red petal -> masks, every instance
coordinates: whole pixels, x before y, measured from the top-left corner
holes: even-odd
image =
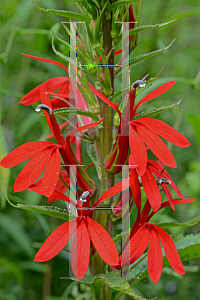
[[[146,225],[148,224],[144,224],[136,233],[130,241],[129,245],[127,245],[122,255],[122,266],[128,265],[134,263],[144,252],[147,247],[148,243],[149,235],[149,227]],[[130,248],[130,253],[129,251]]]
[[[133,197],[134,200],[139,212],[140,212],[141,206],[141,193],[140,184],[139,182],[137,173],[135,169],[130,169],[130,181],[131,189]]]
[[[162,271],[163,262],[162,253],[160,242],[157,234],[153,226],[149,225],[149,240],[148,259],[148,269],[149,275],[153,282],[157,284],[158,280],[159,281]]]
[[[144,172],[144,174],[141,178],[144,189],[149,202],[155,213],[160,207],[161,205],[161,198],[160,191],[156,182],[153,175],[147,167],[145,174]]]
[[[172,154],[163,141],[154,133],[147,127],[143,125],[137,124],[137,130],[139,134],[147,145],[156,156],[167,166],[176,168],[177,167],[176,162]]]
[[[73,240],[71,251],[71,264],[74,275],[78,278],[79,282],[88,270],[90,253],[90,239],[87,227],[85,223],[85,218],[81,218],[81,220],[80,224],[78,224],[77,230]]]
[[[112,239],[106,230],[99,224],[93,220],[89,217],[87,217],[88,228],[89,234],[92,240],[93,244],[100,256],[107,264],[112,265],[117,265],[119,261],[117,249]]]
[[[155,176],[159,177],[161,172],[162,172],[162,177],[166,178],[166,179],[171,181],[171,186],[180,198],[183,198],[183,195],[182,194],[170,176],[166,171],[165,169],[163,172],[163,168],[156,162],[152,160],[148,160],[148,167]]]
[[[101,122],[102,122],[103,118],[101,119],[97,122],[91,123],[87,125],[83,126],[80,127],[76,129],[71,131],[69,135],[67,137],[68,140],[72,134],[73,135],[74,133],[82,131],[93,127],[97,125]]]
[[[11,152],[7,155],[1,160],[0,165],[5,168],[9,168],[13,167],[26,160],[36,155],[41,151],[46,148],[52,146],[56,145],[55,144],[50,142],[36,141],[32,142],[29,142],[22,145],[16,149]]]
[[[173,201],[173,200],[169,187],[165,184],[163,184],[162,187],[169,201],[170,205],[175,212],[175,207]]]
[[[24,54],[22,53],[21,55],[31,58],[42,61],[50,63],[55,64],[62,67],[64,70],[65,68],[65,72],[66,70],[68,74],[68,70],[62,63],[48,59],[46,59],[30,55]]]
[[[141,118],[137,120],[146,126],[151,130],[165,139],[177,146],[182,147],[187,147],[191,145],[189,141],[180,133],[164,122],[163,121],[151,118]]]
[[[69,124],[67,123],[69,122],[64,122],[63,124],[59,126],[60,128],[61,129],[62,129]],[[54,135],[52,133],[50,134],[45,138],[48,139],[49,139],[54,137]]]
[[[144,103],[157,97],[163,94],[164,93],[174,85],[176,81],[174,80],[175,81],[171,81],[164,84],[147,95],[137,104],[134,110],[134,114],[138,108]]]
[[[130,181],[129,178],[126,179],[118,183],[103,194],[92,207],[97,207],[100,203],[106,199],[107,199],[117,194],[118,193],[122,192],[124,190],[129,187],[130,183],[128,182]]]
[[[187,198],[183,198],[181,199],[173,199],[173,204],[175,205],[177,204],[190,203],[195,201],[195,199]],[[167,201],[163,203],[162,202],[160,209],[164,208],[170,205],[170,203],[171,202]],[[154,212],[153,212],[149,215],[148,219],[144,220],[146,221],[149,221],[152,217],[154,214]]]
[[[102,100],[114,109],[119,115],[121,118],[121,113],[117,107],[107,98],[102,94],[95,88],[89,83],[88,84],[93,92]]]
[[[130,131],[130,137],[129,135],[131,153],[133,157],[135,164],[138,165],[137,170],[139,176],[142,176],[144,173],[146,169],[147,163],[147,153],[145,145],[142,139],[138,134],[138,133],[132,125],[132,123],[131,122]]]
[[[46,166],[43,178],[42,183],[44,194],[46,197],[50,197],[55,189],[56,185],[57,184],[60,172],[61,161],[60,156],[59,150],[57,147],[52,153]]]
[[[34,259],[34,261],[38,262],[42,262],[50,260],[52,258],[60,252],[66,245],[71,237],[74,233],[76,229],[76,219],[69,221],[61,225],[55,230],[54,230],[41,247],[37,253]]]
[[[37,87],[32,90],[22,98],[19,102],[20,104],[25,105],[30,105],[35,103],[39,101],[40,99],[40,85],[37,86]],[[48,91],[48,92],[52,92],[56,90],[57,88],[66,83],[66,81],[69,81],[69,78],[65,77],[56,77],[50,79],[44,83]]]
[[[45,167],[48,161],[50,155],[53,150],[51,147],[50,149],[46,149],[42,151],[29,161],[19,174],[15,182],[14,191],[15,192],[23,191],[24,190],[31,186],[35,181],[41,174]]]
[[[174,243],[170,236],[161,228],[156,225],[151,225],[154,227],[158,234],[160,240],[162,244],[167,258],[169,262],[172,267],[177,273],[182,275],[185,274],[185,271],[178,253]]]

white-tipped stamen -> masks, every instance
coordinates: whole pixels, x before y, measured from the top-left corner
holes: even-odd
[[[41,109],[45,110],[48,114],[52,114],[52,109],[48,106],[44,104],[40,104],[40,106],[39,104],[35,110],[36,112],[40,112]]]
[[[84,193],[83,191],[81,198],[80,196],[80,201],[86,202],[87,200],[86,199],[90,194],[90,192],[89,191],[85,191]]]
[[[138,80],[136,81],[132,84],[132,88],[136,88],[137,86],[141,87],[145,87],[146,85],[142,80]]]

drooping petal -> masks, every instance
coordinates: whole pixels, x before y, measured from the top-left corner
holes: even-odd
[[[132,125],[132,123],[131,122],[130,130],[130,134],[129,138],[130,144],[131,153],[133,157],[134,161],[135,164],[138,165],[137,170],[138,175],[141,176],[143,175],[146,169],[147,163],[147,153],[145,145],[142,139],[139,135],[138,133]]]
[[[160,241],[154,227],[149,224],[149,240],[148,259],[148,269],[149,275],[153,282],[157,284],[158,280],[159,281],[162,271],[163,262],[162,253],[160,242]]]
[[[121,118],[121,113],[117,107],[107,98],[95,88],[89,83],[87,84],[89,85],[91,89],[95,94],[96,95],[102,100],[114,109],[119,115]]]
[[[52,148],[48,148],[50,149],[45,149],[43,150],[33,158],[29,161],[19,174],[15,182],[14,188],[14,192],[19,192],[24,190],[30,187],[41,174],[45,167],[53,150]]]
[[[140,213],[141,205],[141,193],[140,184],[137,173],[135,169],[130,169],[130,184],[133,197],[134,200],[138,210]]]
[[[76,229],[76,219],[69,221],[61,225],[55,230],[54,230],[41,247],[37,253],[34,259],[34,261],[38,262],[42,262],[50,260],[52,258],[58,254],[66,245],[71,237],[74,233]]]
[[[90,239],[87,226],[86,227],[85,218],[81,218],[79,224],[78,224],[76,232],[73,241],[71,251],[71,264],[74,275],[78,278],[79,282],[86,273],[88,269],[89,264],[90,248]]]
[[[161,198],[160,191],[154,177],[148,168],[146,168],[146,170],[144,174],[141,178],[144,189],[149,202],[155,213],[160,207],[161,205]]]
[[[174,80],[175,81],[171,81],[166,83],[162,85],[158,88],[156,89],[152,92],[147,95],[138,103],[134,109],[134,114],[140,106],[144,103],[157,97],[163,94],[164,93],[174,85],[176,81]]]
[[[135,234],[130,241],[129,245],[127,245],[123,252],[122,257],[123,261],[122,262],[122,266],[128,265],[134,263],[144,252],[147,247],[149,238],[149,226],[148,228],[147,224],[144,224]],[[130,249],[130,251],[126,250],[129,249]]]
[[[183,198],[181,199],[173,199],[173,203],[174,205],[179,204],[190,203],[195,201],[195,199],[187,198]],[[167,201],[163,203],[162,202],[160,209],[164,208],[170,205],[170,203],[171,202]],[[147,223],[150,220],[155,213],[153,211],[145,220]]]
[[[57,184],[60,172],[61,161],[60,156],[59,150],[58,148],[54,150],[53,151],[46,166],[45,171],[43,177],[42,183],[44,194],[46,197],[50,197],[55,189],[56,185]]]
[[[93,127],[97,125],[101,122],[102,122],[103,118],[99,120],[99,121],[85,125],[86,126],[82,126],[71,131],[69,135],[67,137],[66,141],[68,141],[71,135],[75,134],[74,133],[82,131]]]
[[[163,184],[162,187],[167,197],[170,204],[170,205],[175,212],[175,207],[173,201],[173,200],[169,187],[167,185]]]
[[[163,167],[160,166],[157,162],[152,160],[148,160],[148,167],[155,176],[159,177],[162,171],[162,177],[166,178],[166,179],[171,181],[171,186],[180,198],[183,198],[183,195],[182,194],[170,176],[166,171],[165,169],[163,172]]]
[[[163,229],[156,225],[152,225],[155,229],[158,234],[160,240],[162,244],[167,258],[169,262],[172,267],[177,273],[182,275],[185,274],[185,271],[178,253],[174,243],[170,236],[166,233]]]
[[[166,165],[170,167],[176,168],[177,167],[176,162],[172,154],[165,144],[162,140],[161,138],[160,138],[153,132],[147,127],[141,124],[137,123],[137,130],[139,134],[154,154]]]
[[[40,99],[40,85],[39,85],[36,87],[23,97],[19,102],[19,104],[26,105],[31,105],[39,101]],[[65,77],[56,77],[50,79],[44,83],[48,91],[48,92],[52,92],[56,90],[59,87],[64,84],[66,84],[67,81],[69,81],[69,78]]]
[[[88,230],[93,244],[100,256],[107,264],[112,265],[117,265],[119,261],[117,249],[112,239],[106,230],[99,224],[93,220],[89,217],[87,217]]]
[[[111,188],[102,195],[92,207],[96,207],[103,201],[121,192],[127,188],[129,187],[130,183],[130,182],[129,178],[126,179],[118,183]]]
[[[0,165],[5,168],[9,168],[13,167],[26,160],[36,155],[41,151],[46,148],[52,146],[52,148],[55,144],[50,142],[36,141],[32,142],[29,142],[22,145],[17,148],[11,152],[7,155],[1,160]]]
[[[160,120],[151,118],[142,118],[138,119],[138,121],[146,126],[151,130],[162,137],[170,142],[175,145],[179,147],[187,147],[191,145],[189,141],[180,133],[164,122]]]
[[[67,70],[66,66],[59,62],[48,59],[46,59],[30,55],[21,53],[21,55],[34,59],[50,63],[60,66],[68,73],[68,68]]]

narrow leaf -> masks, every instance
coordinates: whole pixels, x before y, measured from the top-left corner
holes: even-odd
[[[85,16],[75,13],[69,11],[61,10],[45,9],[38,7],[33,1],[33,3],[36,7],[37,8],[42,11],[45,12],[52,14],[53,14],[65,17],[70,18],[84,22],[85,22],[86,18]]]

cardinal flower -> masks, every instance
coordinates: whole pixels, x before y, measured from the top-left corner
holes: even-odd
[[[59,89],[57,93],[64,98],[68,100],[69,100],[69,78],[67,77],[56,77],[50,79],[44,83],[43,83],[47,89],[48,93],[52,94],[52,92],[58,89],[59,87]],[[32,90],[21,99],[19,103],[23,105],[31,105],[39,101],[40,99],[40,89],[41,85],[38,86]],[[58,65],[65,69],[68,74],[68,69],[62,64],[58,62],[51,60],[33,56],[32,55],[22,54],[24,56],[34,59]],[[64,107],[68,107],[69,105],[65,102],[55,97],[51,100],[52,104],[52,109],[60,108]]]
[[[82,210],[78,202],[78,216],[73,220],[68,221],[57,228],[47,239],[37,253],[33,261],[39,262],[43,262],[49,260],[59,253],[66,245],[74,233],[75,235],[72,242],[71,255],[71,262],[72,268],[74,275],[78,278],[79,282],[86,273],[88,269],[90,256],[90,249],[91,245],[90,240],[91,239],[93,245],[100,256],[107,264],[113,265],[117,265],[119,260],[118,255],[117,249],[112,239],[106,230],[99,224],[92,219],[92,210]],[[83,207],[87,207],[89,201],[83,203]],[[67,200],[67,196],[63,195],[63,200],[66,199],[69,203],[69,197]]]
[[[130,241],[124,249],[118,266],[113,268],[119,269],[121,265],[122,266],[127,266],[133,263],[138,260],[145,251],[148,244],[148,260],[147,262],[149,275],[153,282],[157,283],[159,280],[161,275],[163,263],[162,252],[160,244],[161,243],[164,249],[167,258],[170,264],[174,271],[181,275],[185,274],[185,272],[178,253],[174,243],[170,236],[161,228],[155,224],[151,224],[148,222],[155,212],[149,214],[151,207],[148,201],[147,201],[140,215],[140,212],[134,225],[131,230]],[[173,205],[177,204],[188,203],[192,202],[196,199],[173,199]],[[161,205],[160,209],[161,209],[170,205],[168,200]]]
[[[32,157],[33,157],[26,165],[19,174],[15,182],[14,188],[14,192],[19,192],[24,190],[31,186],[35,181],[41,174],[44,169],[45,170],[42,182],[42,188],[44,193],[47,197],[50,196],[55,188],[57,181],[59,177],[61,163],[59,149],[63,146],[48,142],[37,141],[33,142],[29,142],[22,145],[10,153],[5,157],[1,161],[1,166],[6,168],[10,168],[15,166],[22,162],[23,162]],[[48,175],[51,174],[51,176]]]

